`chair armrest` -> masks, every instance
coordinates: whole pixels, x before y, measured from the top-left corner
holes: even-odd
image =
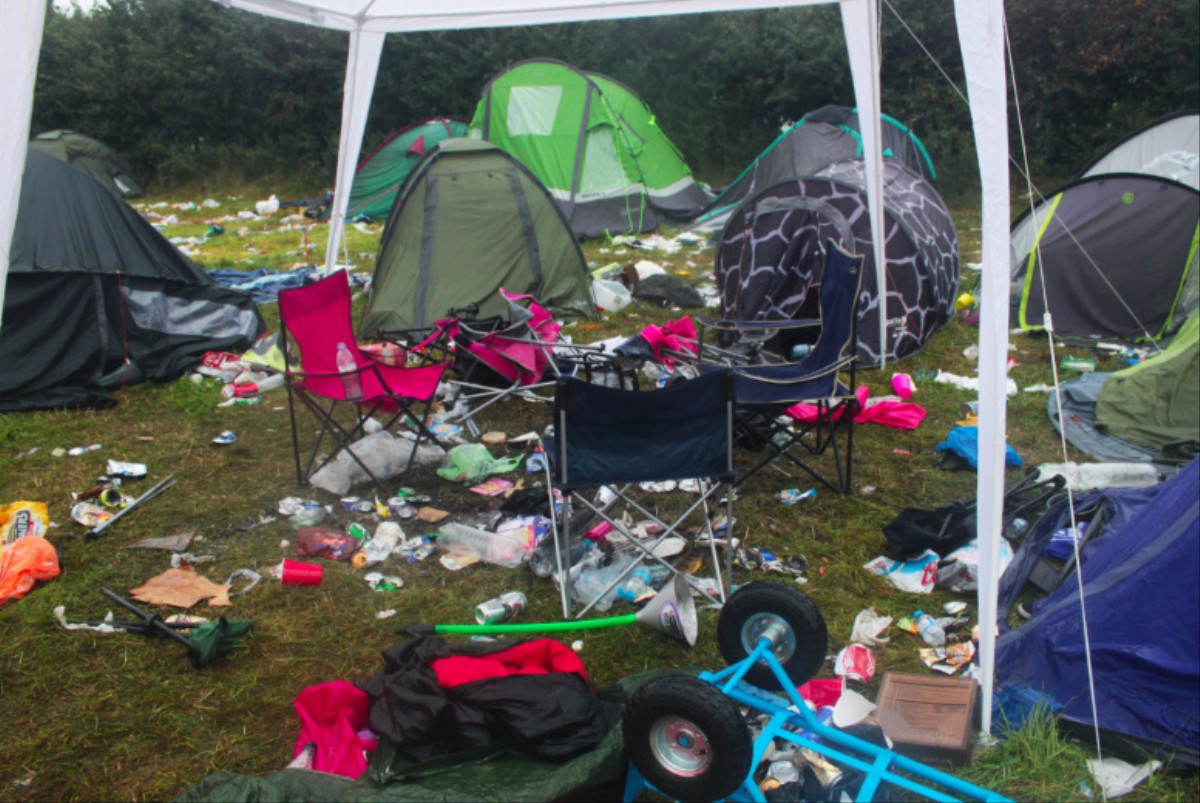
[[[702,327],[716,329],[722,331],[762,330],[777,331],[805,328],[823,325],[820,318],[809,318],[780,321],[759,321],[719,319],[713,319],[697,316],[696,320]]]

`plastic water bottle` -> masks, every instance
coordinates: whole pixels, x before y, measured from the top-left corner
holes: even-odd
[[[648,568],[640,567],[633,572],[622,586],[616,590],[616,598],[632,603],[636,602],[655,593],[655,589],[652,583],[652,577]]]
[[[925,642],[933,646],[941,646],[945,644],[946,635],[943,629],[934,618],[918,609],[914,614],[914,623],[920,635]]]
[[[341,378],[344,386],[346,399],[350,401],[357,401],[363,399],[363,392],[359,375],[357,371],[357,364],[345,342],[338,342],[336,356],[336,365],[338,372],[342,374]]]

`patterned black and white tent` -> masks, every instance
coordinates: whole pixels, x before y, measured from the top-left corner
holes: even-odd
[[[787,320],[815,315],[817,291],[824,265],[823,242],[831,237],[848,250],[866,255],[867,265],[875,259],[868,214],[863,161],[855,159],[835,162],[812,176],[785,180],[758,193],[739,206],[726,225],[717,246],[715,270],[720,291],[722,318],[754,321]],[[955,226],[941,198],[929,183],[897,160],[884,160],[884,196],[886,216],[886,357],[888,362],[916,353],[953,315],[960,274],[960,256]],[[864,274],[858,333],[860,366],[873,367],[880,364],[879,320],[881,297],[874,272]]]

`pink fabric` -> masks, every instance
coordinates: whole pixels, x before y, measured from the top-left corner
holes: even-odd
[[[697,332],[689,315],[673,321],[669,321],[662,326],[652,325],[645,328],[639,334],[647,342],[656,361],[668,365],[673,365],[676,361],[671,356],[663,354],[665,349],[677,353],[690,353],[695,356],[699,353]]]
[[[917,429],[927,415],[926,410],[915,403],[884,400],[868,406],[869,388],[862,385],[855,390],[860,409],[854,420],[856,424],[875,423],[898,429],[911,430]],[[785,411],[800,423],[814,423],[818,416],[818,406],[803,403],[798,403]],[[838,421],[846,408],[840,408],[832,417],[834,421]]]
[[[796,688],[802,699],[812,703],[818,708],[835,705],[843,692],[843,679],[839,678],[832,679],[813,679]]]
[[[557,341],[561,325],[555,321],[550,313],[529,294],[510,294],[501,287],[500,294],[511,303],[524,301],[532,317],[528,324],[529,331],[518,336],[507,336],[504,331],[490,333],[469,346],[469,351],[479,360],[507,379],[525,386],[540,382],[549,366],[549,352]]]
[[[363,751],[373,751],[378,745],[378,740],[359,734],[367,727],[368,701],[366,693],[344,680],[337,680],[308,687],[300,692],[295,699],[294,707],[301,721],[301,730],[295,746],[295,755],[299,755],[310,742],[316,745],[312,769],[356,779],[365,771],[368,763]]]

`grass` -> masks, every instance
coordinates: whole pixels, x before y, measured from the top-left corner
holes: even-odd
[[[525,621],[554,620],[558,615],[556,590],[524,573],[477,565],[452,574],[433,560],[387,567],[405,579],[400,590],[374,593],[349,565],[329,563],[321,587],[284,587],[269,577],[225,612],[198,606],[194,613],[253,619],[254,631],[233,654],[204,670],[193,670],[177,645],[136,635],[63,631],[51,616],[62,605],[70,619],[100,618],[111,606],[98,592],[105,586],[123,595],[169,566],[166,553],[126,548],[138,539],[195,531],[192,553],[215,558],[196,569],[219,583],[240,567],[264,573],[291,553],[296,531],[286,520],[262,521],[284,497],[301,495],[337,505],[328,493],[296,486],[285,394],[270,392],[261,405],[222,408],[219,382],[184,378],[170,384],[128,387],[110,411],[41,412],[0,416],[0,501],[45,501],[55,524],[50,537],[62,555],[62,575],[0,609],[0,710],[8,735],[0,764],[0,800],[162,799],[178,795],[218,769],[265,775],[289,762],[298,726],[291,702],[305,686],[336,679],[364,681],[381,668],[380,651],[396,641],[395,627],[408,623],[470,622],[474,604],[513,588],[523,589],[531,602]],[[798,507],[779,507],[771,495],[782,488],[811,486],[804,478],[766,469],[744,486],[736,530],[746,545],[806,556],[811,567],[805,588],[828,620],[832,653],[845,646],[856,613],[870,605],[896,618],[953,597],[940,591],[931,599],[898,592],[861,568],[885,549],[881,529],[903,506],[935,506],[974,495],[975,475],[935,469],[933,448],[955,423],[959,404],[973,397],[944,384],[921,383],[917,398],[930,415],[914,433],[866,425],[856,435],[854,495],[823,493]],[[178,217],[163,233],[172,238],[203,238],[215,221],[226,233],[187,247],[204,267],[280,268],[322,259],[326,229],[286,209],[265,220],[224,220],[263,198],[254,194],[217,198],[220,208],[175,210],[181,198],[156,199],[141,206],[146,214]],[[996,749],[983,751],[968,772],[973,780],[1021,800],[1080,800],[1086,750],[1065,741],[1044,717]],[[643,628],[600,631],[584,636],[583,657],[596,684],[604,687],[633,672],[672,666],[720,667],[712,614],[701,614],[699,645],[691,651]],[[71,493],[90,488],[109,458],[147,463],[150,477],[129,483],[133,494],[172,473],[179,484],[114,526],[103,539],[87,543],[70,517]],[[1044,414],[1045,395],[1021,393],[1009,401],[1009,440],[1029,464],[1062,460],[1059,442]],[[586,255],[595,265],[651,259],[688,280],[703,281],[711,271],[712,250],[689,248],[671,256],[590,242]],[[977,330],[955,321],[901,369],[935,368],[970,376],[974,364],[961,352],[977,339]],[[678,313],[634,306],[592,327],[574,326],[568,332],[580,343],[633,332]],[[411,483],[460,516],[497,506],[424,470]],[[484,425],[514,434],[546,426],[546,407],[512,401],[491,413]],[[1045,341],[1020,338],[1012,377],[1023,387],[1051,379]],[[893,630],[890,642],[875,650],[880,670],[927,672],[918,659],[916,638]],[[349,226],[347,248],[354,271],[370,272],[381,226]],[[1195,799],[1197,784],[1164,777],[1147,783],[1131,799]],[[954,210],[965,262],[979,262],[978,220],[966,209]],[[96,443],[103,448],[80,457],[54,457],[52,450]],[[871,371],[862,377],[877,395],[885,392],[887,376]],[[224,429],[239,434],[235,445],[219,448],[209,442]],[[265,304],[263,315],[277,329],[277,308]],[[741,570],[734,582],[755,579]]]

